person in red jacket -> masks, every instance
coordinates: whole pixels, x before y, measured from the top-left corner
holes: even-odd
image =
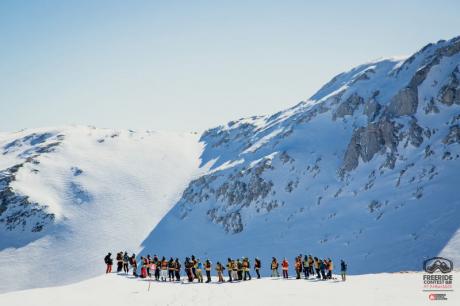
[[[283,278],[287,279],[288,277],[288,270],[289,264],[286,258],[284,258],[282,263],[283,277]]]

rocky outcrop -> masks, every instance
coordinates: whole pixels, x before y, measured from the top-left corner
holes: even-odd
[[[402,89],[392,98],[388,107],[387,112],[391,115],[396,117],[408,115],[413,115],[417,111],[418,103],[417,90],[411,87],[407,87]]]
[[[351,95],[351,96],[338,106],[334,114],[333,115],[333,120],[335,120],[338,118],[342,118],[347,115],[353,115],[354,111],[361,105],[364,103],[364,99],[358,95],[356,94]]]
[[[375,154],[386,148],[395,151],[398,141],[396,134],[395,124],[387,119],[383,119],[378,122],[371,123],[365,127],[361,127],[355,130],[353,134],[350,142],[346,150],[342,166],[342,170],[346,171],[350,171],[354,169],[358,166],[360,157],[365,163],[371,160]]]
[[[19,164],[0,172],[0,224],[6,231],[40,232],[53,223],[55,216],[52,214],[46,212],[46,207],[37,203],[30,202],[27,196],[20,195],[15,192],[10,185],[15,179],[16,174],[20,168],[24,167],[24,164]]]
[[[237,171],[227,176],[223,176],[216,174],[211,174],[203,176],[191,183],[184,192],[182,197],[181,214],[181,219],[185,218],[195,205],[203,205],[211,202],[211,208],[208,209],[207,216],[214,223],[222,225],[227,232],[236,233],[242,231],[243,227],[240,211],[244,208],[249,206],[253,203],[258,202],[258,211],[275,208],[279,204],[268,200],[267,198],[273,186],[273,183],[264,179],[262,175],[265,171],[272,168],[269,160],[263,160],[251,167],[247,167],[240,171]],[[290,158],[286,153],[281,159]]]
[[[370,101],[365,104],[363,112],[368,118],[368,122],[371,122],[375,120],[381,109],[381,105],[377,102],[375,98],[372,98]]]
[[[453,105],[454,103],[460,105],[460,82],[458,79],[457,75],[458,71],[458,66],[452,73],[448,83],[441,88],[438,100],[442,103],[449,106]]]
[[[454,125],[449,128],[449,132],[447,136],[443,139],[443,143],[447,145],[449,145],[455,143],[460,143],[460,125]]]
[[[417,124],[417,120],[416,119],[412,119],[414,120],[411,120],[409,130],[409,140],[412,145],[416,147],[418,147],[422,144],[423,140],[424,140],[422,135],[423,133],[423,128],[422,128]]]

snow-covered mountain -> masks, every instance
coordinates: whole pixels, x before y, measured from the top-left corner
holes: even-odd
[[[222,261],[228,257],[257,256],[262,258],[265,276],[271,256],[292,258],[300,253],[347,260],[352,274],[388,271],[420,270],[422,259],[442,253],[460,263],[460,198],[457,193],[460,168],[460,36],[451,40],[428,45],[415,54],[405,59],[386,59],[367,63],[335,77],[308,100],[273,115],[241,119],[207,131],[203,135],[99,129],[79,126],[0,133],[0,292],[68,283],[92,277],[103,272],[103,256],[110,250],[148,253],[182,257],[193,254]]]
[[[103,257],[109,250],[114,251],[128,250],[132,252],[140,251],[140,243],[180,197],[183,190],[198,171],[199,155],[202,149],[195,134],[180,135],[169,133],[122,131],[84,127],[63,127],[65,128],[29,130],[0,135],[0,292],[29,288],[65,284],[99,275],[103,269]]]
[[[176,254],[183,256],[190,254],[218,259],[239,256],[260,257],[267,264],[272,256],[292,258],[300,253],[348,260],[352,273],[410,270],[420,270],[423,259],[443,252],[460,263],[460,234],[454,237],[460,226],[460,197],[458,193],[460,173],[460,37],[428,45],[406,59],[385,59],[367,63],[335,77],[307,101],[273,115],[241,119],[207,131],[200,138],[205,145],[201,166],[211,168],[208,172],[190,183],[176,206],[167,214],[144,242],[144,253]]]

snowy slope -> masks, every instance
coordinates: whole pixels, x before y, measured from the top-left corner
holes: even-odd
[[[460,198],[457,193],[460,163],[460,37],[428,45],[407,59],[391,58],[367,63],[335,77],[308,100],[276,114],[240,119],[206,131],[203,135],[100,129],[85,127],[44,128],[11,133],[0,133],[0,282],[0,292],[66,284],[96,276],[103,272],[102,258],[109,250],[114,252],[123,250],[184,258],[191,254],[216,261],[230,257],[261,256],[264,276],[268,274],[267,264],[272,256],[292,258],[300,253],[347,260],[351,274],[356,274],[421,269],[423,259],[441,254],[460,264]],[[81,284],[91,284],[96,279]]]
[[[459,239],[452,236],[460,229],[460,199],[458,193],[460,166],[460,36],[451,40],[428,45],[412,56],[402,59],[386,59],[367,63],[335,77],[308,100],[271,116],[263,116],[241,119],[207,131],[202,135],[201,140],[205,145],[201,165],[211,170],[190,183],[177,204],[144,241],[144,253],[184,256],[192,254],[217,260],[240,256],[261,257],[263,262],[268,262],[272,256],[292,258],[300,253],[348,260],[351,274],[422,269],[422,260],[443,252],[460,265]]]
[[[289,305],[309,304],[314,305],[399,305],[432,305],[439,302],[445,305],[458,305],[460,301],[460,294],[458,290],[447,293],[448,301],[430,301],[428,297],[429,293],[422,291],[422,273],[396,273],[392,274],[383,274],[352,276],[345,282],[331,281],[299,280],[291,279],[287,280],[266,278],[247,282],[216,284],[218,283],[204,284],[194,283],[190,284],[162,283],[152,282],[148,292],[148,281],[130,279],[120,275],[106,275],[68,286],[28,290],[0,295],[0,301],[1,305],[16,306],[29,305],[38,306],[61,305],[71,306],[128,305],[162,305]],[[456,272],[453,279],[458,279],[460,273]]]
[[[104,255],[110,250],[137,252],[141,242],[178,199],[182,191],[197,172],[201,147],[195,134],[180,134],[101,129],[86,127],[64,127],[53,129],[36,129],[1,135],[0,143],[0,223],[0,292],[20,289],[64,284],[99,275]]]

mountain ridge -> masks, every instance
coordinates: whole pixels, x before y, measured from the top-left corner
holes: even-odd
[[[82,126],[34,129],[11,133],[0,133],[0,263],[3,267],[0,278],[18,280],[0,283],[0,292],[69,283],[95,276],[106,250],[121,250],[181,257],[192,255],[222,260],[228,257],[259,256],[263,263],[262,275],[268,275],[267,264],[272,256],[292,258],[300,253],[347,260],[352,274],[414,270],[420,270],[423,259],[443,253],[460,264],[460,201],[456,193],[460,154],[460,36],[449,40],[427,45],[413,55],[403,59],[384,59],[363,64],[334,77],[309,99],[275,114],[238,119],[206,131],[201,135],[143,131],[100,129]],[[75,273],[56,276],[60,268],[56,263],[76,269]]]

